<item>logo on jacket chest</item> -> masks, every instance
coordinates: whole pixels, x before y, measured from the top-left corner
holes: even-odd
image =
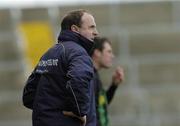
[[[49,66],[58,66],[58,59],[50,59],[46,60],[40,60],[38,64],[38,66],[44,67]]]

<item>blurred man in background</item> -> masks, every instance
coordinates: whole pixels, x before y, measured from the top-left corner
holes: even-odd
[[[58,44],[57,44],[51,48],[43,55],[38,64],[28,79],[26,85],[24,89],[23,98],[23,102],[25,106],[33,110],[33,114],[32,118],[33,122],[33,126],[82,126],[96,126],[95,98],[94,100],[93,76],[94,74],[93,63],[88,53],[89,53],[94,43],[94,39],[98,34],[96,28],[96,24],[93,16],[88,12],[84,10],[74,10],[76,11],[69,12],[63,19],[61,23],[61,30],[60,34],[58,38]],[[29,96],[33,92],[35,94]]]
[[[124,74],[123,70],[120,66],[116,68],[116,69],[113,75],[112,76],[112,82],[110,86],[106,92],[104,89],[102,83],[99,77],[98,71],[104,68],[106,69],[111,67],[112,65],[112,61],[114,57],[111,45],[111,43],[107,38],[103,37],[96,37],[95,39],[95,43],[91,53],[91,57],[92,57],[95,70],[95,87],[96,105],[97,124],[97,126],[108,126],[108,117],[107,108],[113,98],[113,97],[118,86],[124,79]]]

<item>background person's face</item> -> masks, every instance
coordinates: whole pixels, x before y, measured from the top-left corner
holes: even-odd
[[[83,15],[81,20],[82,22],[81,27],[79,27],[79,34],[80,34],[86,38],[92,41],[94,40],[94,39],[98,34],[96,27],[96,24],[93,16],[87,13],[83,13],[85,14]]]
[[[112,66],[112,62],[114,57],[114,55],[112,51],[112,48],[110,44],[106,42],[105,44],[104,42],[104,48],[101,53],[99,58],[100,58],[99,62],[99,66],[102,68],[108,68]]]

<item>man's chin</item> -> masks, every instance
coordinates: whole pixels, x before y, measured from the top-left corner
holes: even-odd
[[[94,38],[92,38],[88,40],[90,40],[90,41],[94,42]]]

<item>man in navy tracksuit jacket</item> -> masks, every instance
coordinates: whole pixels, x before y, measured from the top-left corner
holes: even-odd
[[[95,101],[94,96],[93,77],[94,73],[93,68],[93,64],[90,57],[88,53],[89,53],[93,45],[93,39],[98,33],[96,29],[96,25],[93,16],[85,10],[78,10],[71,12],[65,16],[61,24],[61,30],[60,34],[58,38],[58,43],[48,50],[41,58],[38,64],[28,79],[27,83],[34,83],[33,81],[38,79],[38,83],[36,88],[36,92],[34,98],[33,105],[29,108],[32,108],[33,112],[32,118],[33,122],[33,126],[96,126]],[[26,89],[23,91],[26,92]]]

